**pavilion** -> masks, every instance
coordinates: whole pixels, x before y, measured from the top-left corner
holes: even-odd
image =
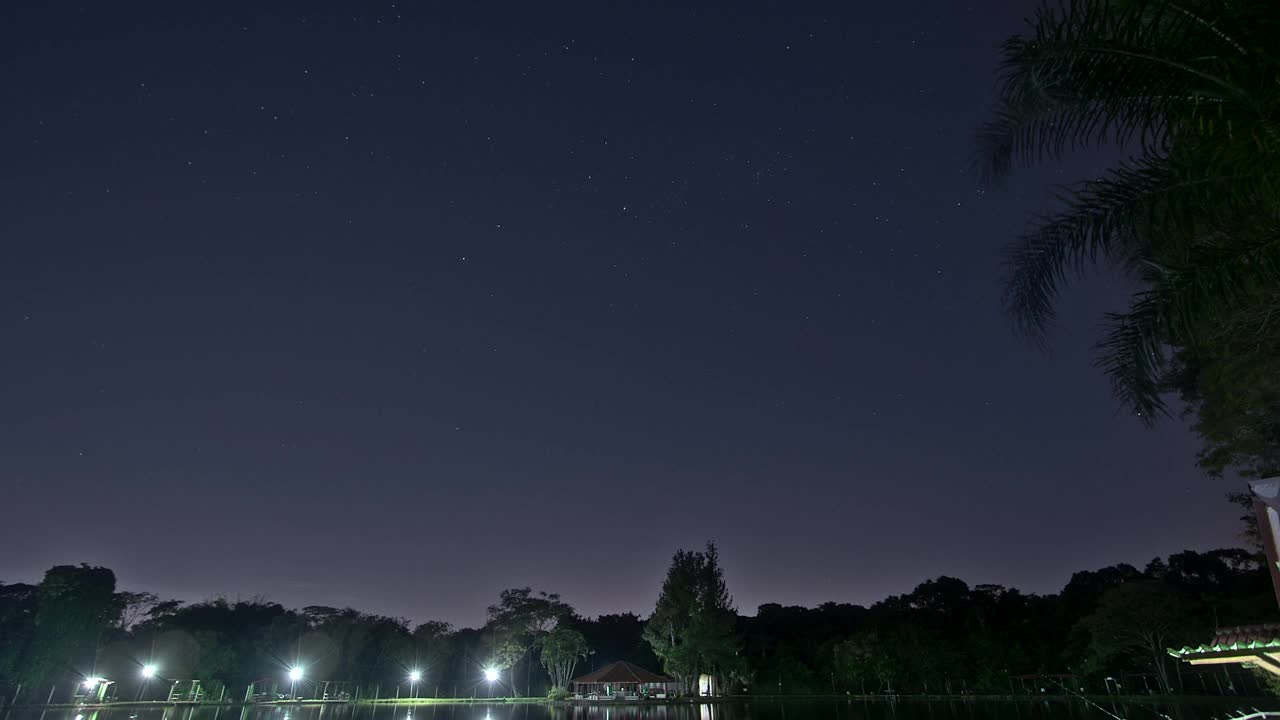
[[[1280,624],[1269,624],[1226,628],[1217,631],[1210,642],[1193,648],[1189,647],[1169,651],[1173,656],[1187,661],[1193,665],[1228,664],[1247,664],[1280,676]]]
[[[678,688],[677,682],[671,678],[655,674],[626,661],[617,661],[593,672],[573,679],[571,683],[575,697],[613,697],[617,696],[636,697],[644,696],[665,697],[674,695]]]
[[[1219,629],[1210,642],[1196,647],[1184,647],[1180,649],[1169,649],[1169,654],[1193,665],[1242,664],[1264,670],[1280,677],[1280,624],[1271,623]],[[1278,604],[1280,604],[1280,478],[1274,477],[1250,483],[1261,538]]]

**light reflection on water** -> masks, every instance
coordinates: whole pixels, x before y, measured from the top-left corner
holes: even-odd
[[[174,707],[167,708],[59,709],[55,710],[15,709],[0,720],[1117,720],[1216,720],[1265,704],[1255,699],[1219,700],[1171,705],[1140,704],[1091,706],[1079,700],[949,701],[904,700],[896,702],[850,699],[658,704],[443,704],[406,707],[357,705]],[[1270,701],[1263,709],[1280,709],[1279,699]]]

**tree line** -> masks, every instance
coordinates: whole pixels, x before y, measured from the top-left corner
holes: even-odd
[[[1074,683],[1087,684],[1124,673],[1148,673],[1148,687],[1164,693],[1183,691],[1183,673],[1165,650],[1206,641],[1215,627],[1265,619],[1276,609],[1264,559],[1248,550],[1185,551],[1138,568],[1124,564],[1074,573],[1061,592],[1041,596],[998,585],[973,585],[946,576],[928,580],[909,592],[866,606],[833,602],[810,608],[764,604],[752,616],[736,612],[713,544],[702,551],[677,551],[650,617],[626,614],[583,617],[558,595],[520,587],[502,591],[480,628],[454,628],[442,621],[420,622],[321,605],[290,609],[264,599],[185,603],[117,589],[110,569],[82,566],[52,567],[38,585],[0,584],[0,690],[7,699],[24,686],[25,700],[43,702],[51,684],[60,687],[56,701],[89,676],[113,679],[130,694],[142,685],[140,669],[153,664],[159,679],[199,679],[211,694],[238,700],[255,680],[286,685],[289,668],[300,667],[306,682],[339,681],[361,687],[362,697],[460,697],[560,695],[572,677],[620,659],[667,674],[691,691],[729,694],[1006,694],[1013,675],[1075,675]],[[484,678],[486,669],[498,672],[493,686]]]

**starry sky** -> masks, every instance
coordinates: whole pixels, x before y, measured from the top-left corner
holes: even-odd
[[[974,130],[991,104],[998,42],[1020,28],[1033,3],[1008,0],[853,3],[479,2],[5,3],[0,23],[0,582],[34,581],[53,563],[87,562],[115,568],[122,587],[187,599],[265,596],[289,605],[326,604],[476,625],[501,588],[528,585],[562,594],[584,614],[651,610],[672,552],[716,540],[739,608],[750,614],[759,603],[871,602],[941,573],[1050,593],[1075,570],[1236,543],[1236,511],[1194,466],[1196,440],[1178,420],[1150,430],[1119,411],[1089,356],[1102,314],[1125,299],[1117,278],[1095,275],[1068,292],[1050,356],[1013,337],[999,308],[999,251],[1036,212],[1052,208],[1052,188],[1114,161],[1106,152],[1019,174],[1004,188],[981,192],[970,168]]]

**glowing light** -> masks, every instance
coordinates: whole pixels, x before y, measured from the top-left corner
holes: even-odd
[[[413,670],[409,675],[409,681],[416,684],[421,681],[422,677],[421,671]]]
[[[304,674],[303,669],[296,666],[289,669],[288,676],[291,682],[296,682],[302,679]]]
[[[143,667],[141,672],[143,677],[149,679],[155,677],[157,670],[157,666],[153,664],[148,664]]]
[[[83,682],[83,686],[88,689],[92,689],[104,681],[102,678],[90,677]]]
[[[491,683],[498,680],[499,674],[498,670],[494,668],[486,668],[484,671],[484,676],[485,680]]]

